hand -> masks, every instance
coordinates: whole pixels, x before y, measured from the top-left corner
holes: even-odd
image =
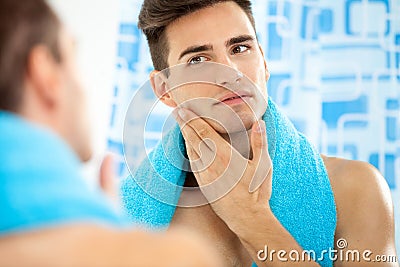
[[[117,210],[121,210],[121,201],[118,189],[116,185],[116,180],[114,166],[114,161],[113,156],[110,154],[106,156],[105,157],[102,162],[100,168],[99,179],[99,183],[101,188],[105,194],[111,201],[113,205]]]
[[[187,109],[178,109],[177,121],[181,127],[192,169],[202,191],[216,214],[238,235],[247,229],[253,229],[272,214],[269,206],[272,184],[272,162],[269,156],[265,125],[263,120],[254,123],[251,133],[251,145],[253,156],[251,160],[245,158],[226,141],[206,122]]]

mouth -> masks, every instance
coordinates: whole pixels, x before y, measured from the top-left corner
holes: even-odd
[[[232,105],[244,103],[246,98],[250,98],[251,96],[249,93],[245,92],[232,92],[230,93],[225,95],[218,99],[218,104],[224,103],[224,104],[228,105]]]

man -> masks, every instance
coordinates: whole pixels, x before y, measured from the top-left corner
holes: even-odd
[[[199,266],[218,266],[218,260],[201,240],[189,233],[178,231],[162,234],[152,234],[132,229],[123,217],[114,212],[104,194],[90,191],[79,174],[79,159],[86,162],[92,155],[82,87],[76,70],[74,40],[44,0],[15,1],[11,0],[0,0],[0,134],[1,158],[0,175],[0,266]],[[111,162],[108,157],[102,165],[101,184],[107,189],[112,188]]]
[[[271,197],[272,184],[271,161],[268,152],[266,130],[262,118],[267,106],[265,98],[254,92],[249,101],[245,100],[250,95],[232,95],[223,82],[216,85],[183,85],[169,88],[163,80],[181,64],[189,66],[211,63],[222,64],[245,75],[266,95],[266,84],[269,74],[262,50],[257,41],[250,0],[193,0],[177,1],[145,0],[139,18],[139,26],[147,37],[155,70],[150,77],[155,94],[167,105],[179,109],[175,116],[181,127],[192,169],[200,169],[206,165],[196,164],[202,156],[210,158],[215,153],[215,162],[201,171],[187,174],[185,186],[204,186],[218,179],[221,174],[236,175],[229,168],[239,165],[246,159],[248,167],[243,173],[242,179],[234,189],[221,198],[201,207],[191,208],[177,207],[171,225],[184,225],[208,236],[218,247],[218,252],[223,255],[227,266],[250,266],[253,261],[259,266],[316,266],[316,262],[290,260],[287,255],[291,249],[300,253],[304,252],[295,236],[283,226],[272,211],[268,201]],[[346,253],[352,250],[370,251],[375,255],[395,255],[393,209],[389,188],[378,171],[366,163],[322,156],[320,158],[328,177],[331,188],[326,193],[333,193],[336,207],[337,226],[325,226],[334,231],[335,249]],[[237,134],[234,129],[230,132],[220,127],[229,125],[228,115],[220,110],[217,102],[224,102],[240,117],[252,145],[243,145],[238,138],[242,138],[244,134]],[[348,260],[343,258],[335,261],[334,266],[397,266],[396,263]],[[276,252],[280,250],[286,251],[286,261],[263,259],[263,249],[265,245]],[[133,203],[128,190],[124,190],[127,208],[139,207],[140,203]],[[262,175],[262,186],[249,190],[252,178]],[[205,98],[211,100],[202,107],[192,100]],[[229,144],[235,142],[233,156]],[[298,202],[302,199],[286,199],[292,203]],[[348,247],[341,245],[343,238],[347,241]],[[295,233],[305,225],[296,225]],[[213,147],[202,140],[212,140]],[[318,243],[318,237],[310,241]],[[327,267],[333,262],[325,262]],[[127,183],[126,188],[134,185]],[[300,191],[309,189],[305,186]],[[255,165],[254,160],[261,161]],[[324,198],[323,192],[319,197]]]

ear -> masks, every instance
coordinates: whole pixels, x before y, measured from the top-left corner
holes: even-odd
[[[152,88],[157,97],[165,104],[170,107],[174,107],[173,108],[177,107],[176,103],[173,99],[171,93],[168,89],[168,84],[167,86],[166,78],[163,73],[159,71],[153,70],[150,74],[150,80]]]
[[[267,63],[266,61],[264,52],[260,44],[259,43],[259,48],[262,55],[264,61],[265,73],[266,81],[268,81],[270,77],[270,73],[268,69]]]
[[[57,69],[59,63],[57,63],[52,54],[46,46],[40,45],[32,49],[28,56],[27,65],[27,81],[32,85],[31,88],[40,101],[40,102],[49,107],[54,106],[59,98],[59,92],[58,88],[60,83],[60,77],[56,74],[58,74]]]

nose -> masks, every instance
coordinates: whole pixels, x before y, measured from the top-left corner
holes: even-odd
[[[243,77],[243,75],[229,59],[225,59],[217,62],[220,64],[217,64],[215,72],[216,78],[216,84],[226,87],[230,85],[234,85],[239,83]]]

